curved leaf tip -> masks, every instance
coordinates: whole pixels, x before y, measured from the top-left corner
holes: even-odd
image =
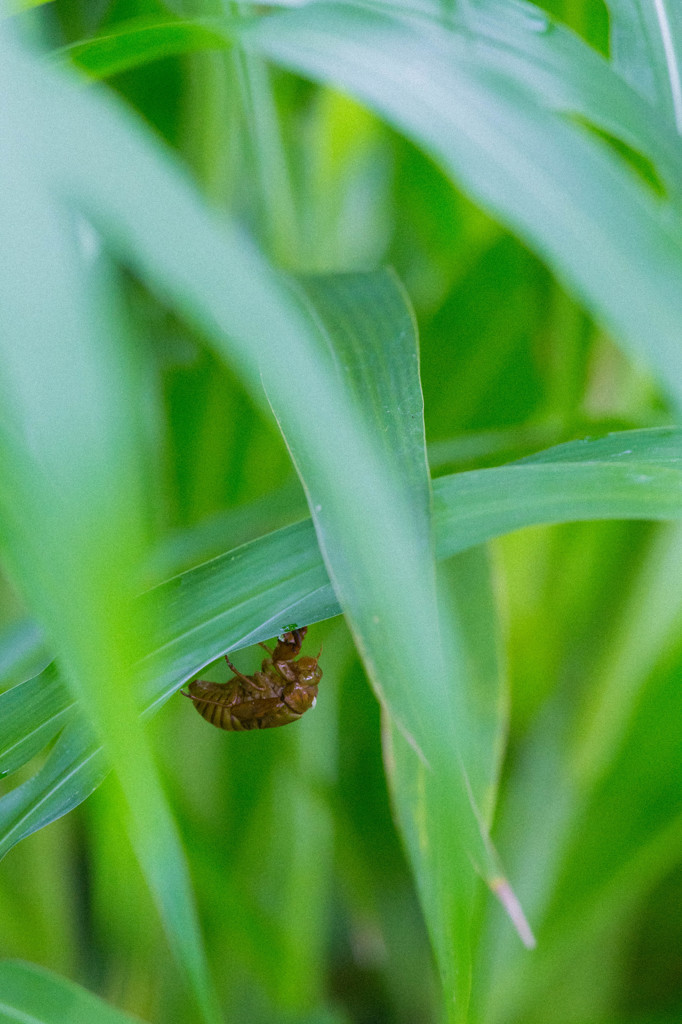
[[[502,877],[497,877],[488,882],[491,890],[500,901],[522,942],[527,949],[534,949],[536,945],[536,940],[525,915],[522,907],[508,880]]]

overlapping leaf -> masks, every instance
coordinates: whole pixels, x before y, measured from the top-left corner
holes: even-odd
[[[682,436],[677,429],[656,429],[615,434],[601,440],[573,442],[506,466],[443,477],[433,483],[437,556],[446,558],[509,531],[535,524],[599,518],[682,519]],[[159,706],[186,681],[219,655],[272,636],[289,621],[314,622],[340,613],[320,552],[311,521],[306,521],[268,535],[162,584],[168,614],[149,654],[149,679],[142,703],[151,710]],[[18,765],[18,751],[36,753],[40,737],[45,740],[59,730],[68,699],[63,685],[58,685],[50,671],[0,695],[0,762],[6,772]],[[38,798],[50,800],[51,789],[74,791],[65,805],[56,800],[49,821],[79,803],[97,785],[94,780],[83,786],[72,772],[77,762],[65,760],[63,773],[45,765],[35,791]],[[8,849],[7,838],[9,797],[0,802],[2,849]],[[25,732],[27,721],[34,732],[34,742]],[[63,755],[55,751],[50,760],[58,761]]]

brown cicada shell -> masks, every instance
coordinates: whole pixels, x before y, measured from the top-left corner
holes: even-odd
[[[307,627],[291,629],[279,637],[274,652],[262,643],[269,656],[263,660],[261,670],[249,676],[241,673],[226,656],[227,663],[234,674],[233,678],[222,684],[196,679],[189,685],[189,692],[180,691],[190,699],[201,716],[216,727],[231,731],[239,731],[277,727],[297,720],[316,703],[319,682],[322,673],[316,657],[298,657]]]

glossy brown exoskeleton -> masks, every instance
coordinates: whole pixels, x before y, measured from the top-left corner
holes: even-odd
[[[210,723],[225,730],[238,731],[277,727],[297,720],[316,703],[318,684],[322,674],[317,658],[304,656],[297,659],[307,628],[292,628],[280,636],[273,652],[262,643],[269,656],[263,660],[261,670],[249,676],[241,673],[226,656],[227,663],[234,674],[233,678],[221,684],[203,680],[194,680],[183,694],[192,700],[197,711]]]

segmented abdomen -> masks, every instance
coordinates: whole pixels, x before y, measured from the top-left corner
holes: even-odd
[[[193,698],[194,707],[205,720],[219,728],[229,731],[238,731],[250,729],[257,727],[257,723],[253,720],[243,721],[233,715],[231,710],[235,703],[235,691],[233,687],[222,684],[214,684],[207,686],[205,682],[201,683],[194,681],[189,685],[189,691]]]

